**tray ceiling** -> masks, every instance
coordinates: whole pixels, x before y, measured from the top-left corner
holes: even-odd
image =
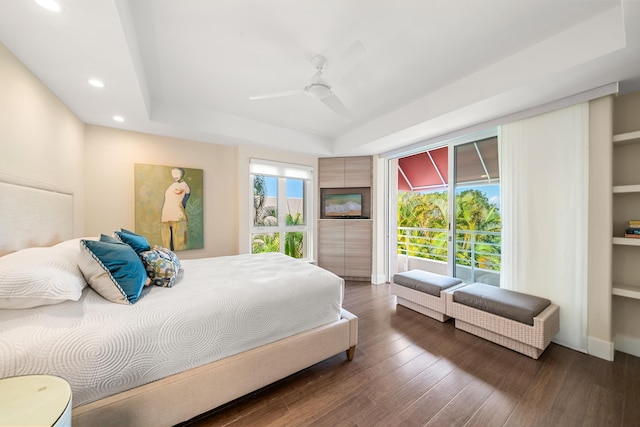
[[[27,0],[5,0],[0,7],[0,41],[86,123],[222,144],[253,144],[320,155],[372,154],[387,151],[618,81],[625,91],[640,90],[640,1],[507,1],[497,0],[406,1],[330,0],[319,3],[294,0],[183,0],[58,0],[64,10],[54,14]],[[305,88],[317,73],[311,59],[318,54],[327,58],[321,79],[352,114],[352,120],[337,114],[319,99],[303,94],[250,101],[249,96]],[[363,45],[365,54],[354,58],[347,50],[357,41]],[[97,90],[86,83],[93,76],[104,81],[105,87]],[[114,113],[126,118],[121,124],[112,120]]]

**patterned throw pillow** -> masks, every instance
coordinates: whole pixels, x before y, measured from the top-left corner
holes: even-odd
[[[139,253],[152,284],[164,287],[171,287],[175,284],[180,268],[180,262],[176,255],[170,250],[160,246],[155,245],[150,251],[144,251]]]

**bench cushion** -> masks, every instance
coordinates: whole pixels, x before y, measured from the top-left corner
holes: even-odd
[[[435,296],[440,297],[440,291],[449,288],[458,284],[462,283],[462,280],[451,277],[419,270],[412,270],[402,273],[398,273],[393,276],[393,280],[396,284]]]
[[[533,318],[551,304],[550,300],[539,297],[480,283],[473,283],[454,292],[452,301],[462,304],[487,312],[523,323],[533,325]]]

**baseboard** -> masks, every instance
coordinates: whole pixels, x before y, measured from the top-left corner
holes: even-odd
[[[640,358],[640,339],[617,334],[615,338],[615,350],[617,350]]]
[[[379,274],[377,275],[372,275],[371,278],[371,283],[374,284],[382,284],[386,283],[386,276],[383,274]]]
[[[614,361],[614,343],[612,342],[605,341],[592,337],[588,337],[588,354],[592,355],[599,358],[609,361]]]

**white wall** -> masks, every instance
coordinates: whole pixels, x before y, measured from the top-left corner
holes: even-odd
[[[251,146],[231,147],[169,138],[85,124],[72,112],[8,50],[0,44],[0,167],[0,173],[17,176],[54,185],[72,190],[75,198],[74,235],[81,236],[109,233],[121,227],[134,229],[133,163],[140,163],[180,166],[204,169],[204,219],[205,249],[182,251],[181,257],[188,258],[246,253],[251,252],[248,228],[249,208],[249,158],[255,158],[307,165],[317,169],[317,157]],[[312,211],[315,217],[316,208],[314,203]]]
[[[74,235],[81,236],[84,230],[84,187],[83,183],[84,165],[84,124],[4,46],[0,45],[0,173],[51,184],[71,190],[74,195]]]
[[[204,235],[204,249],[182,250],[178,255],[183,259],[238,254],[237,242],[238,224],[236,178],[237,174],[236,159],[236,148],[108,128],[88,125],[86,129],[85,183],[86,187],[86,201],[85,206],[86,224],[85,231],[87,235],[109,234],[121,228],[135,229],[134,163],[138,163],[203,169]]]

